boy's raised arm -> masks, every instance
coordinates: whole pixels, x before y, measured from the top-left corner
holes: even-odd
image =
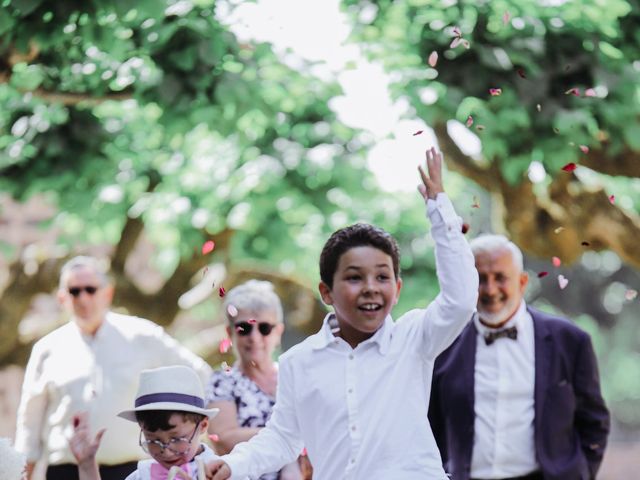
[[[69,440],[69,447],[77,462],[80,480],[100,480],[100,476],[97,462],[95,457],[103,435],[105,433],[105,429],[100,430],[92,440],[91,435],[87,412],[81,412],[73,416],[73,434]]]
[[[431,233],[436,245],[435,249],[436,267],[440,288],[440,292],[434,302],[428,306],[424,319],[424,336],[426,349],[425,354],[433,358],[450,345],[471,317],[476,306],[478,291],[478,277],[472,252],[462,232],[462,223],[444,190],[442,179],[442,154],[433,147],[426,152],[427,171],[418,166],[422,182],[418,188],[427,205],[427,212],[432,224]]]

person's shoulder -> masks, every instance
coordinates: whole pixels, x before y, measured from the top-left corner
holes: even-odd
[[[326,343],[324,338],[325,333],[322,330],[308,337],[301,342],[291,347],[281,355],[280,355],[278,360],[281,366],[285,363],[298,361],[306,358],[313,354],[318,348],[322,348]]]
[[[535,323],[542,324],[552,334],[568,338],[581,339],[579,340],[589,338],[589,334],[582,329],[568,318],[544,312],[532,307],[528,306],[528,310],[532,317]]]
[[[34,343],[34,350],[41,350],[46,349],[52,346],[56,346],[63,342],[68,342],[70,336],[76,334],[77,328],[72,321],[68,321],[68,322],[58,327],[45,335]]]
[[[117,330],[125,335],[156,334],[163,329],[162,327],[152,321],[140,317],[122,314],[114,312],[109,312],[105,320]]]

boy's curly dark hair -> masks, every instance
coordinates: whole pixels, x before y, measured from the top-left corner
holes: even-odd
[[[135,413],[137,421],[140,427],[150,432],[156,432],[157,430],[166,431],[170,430],[176,426],[169,423],[169,420],[173,414],[177,414],[181,415],[184,421],[191,421],[195,424],[200,423],[206,416],[197,413],[180,411],[160,410],[148,410],[146,411],[138,411]]]
[[[355,247],[364,246],[368,246],[376,248],[382,251],[391,257],[393,265],[394,273],[397,280],[400,276],[400,270],[399,263],[400,257],[399,248],[397,242],[393,236],[381,228],[368,224],[362,223],[358,223],[353,225],[340,229],[333,233],[325,244],[321,253],[319,262],[321,279],[329,288],[333,288],[333,279],[340,257],[348,250]]]

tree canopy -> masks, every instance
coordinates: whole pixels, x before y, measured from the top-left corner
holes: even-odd
[[[640,16],[640,4],[635,0],[562,2],[401,0],[397,1],[344,0],[344,4],[354,23],[353,39],[363,46],[372,58],[382,61],[395,81],[393,87],[395,96],[409,99],[416,115],[433,127],[452,167],[493,194],[500,213],[500,224],[525,251],[540,257],[558,256],[568,263],[577,260],[583,251],[611,249],[636,268],[640,267],[640,247],[635,239],[640,237],[640,88],[640,36],[637,27]],[[456,120],[481,139],[482,153],[474,158],[464,153],[466,149],[452,138],[450,122]]]

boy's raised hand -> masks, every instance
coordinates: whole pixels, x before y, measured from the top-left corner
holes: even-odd
[[[443,158],[441,152],[436,151],[435,147],[432,147],[426,151],[426,163],[428,174],[425,171],[420,165],[418,169],[423,183],[418,186],[418,189],[425,200],[430,199],[435,199],[438,193],[444,192],[444,189],[442,181],[442,164]]]
[[[103,429],[98,432],[93,440],[90,437],[90,429],[87,412],[83,412],[73,415],[73,433],[69,441],[69,446],[79,465],[84,462],[93,460],[100,445],[101,439],[107,429]]]

